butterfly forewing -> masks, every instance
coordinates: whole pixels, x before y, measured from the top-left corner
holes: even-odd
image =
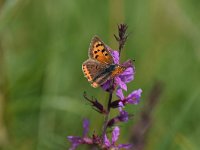
[[[98,61],[101,63],[108,64],[112,64],[114,62],[113,59],[113,58],[103,42],[104,41],[99,40],[101,39],[96,36],[95,35],[91,41],[89,49],[89,57]]]

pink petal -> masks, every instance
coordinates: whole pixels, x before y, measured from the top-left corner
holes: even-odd
[[[113,131],[112,134],[112,144],[114,144],[118,139],[120,132],[120,128],[116,126]]]
[[[111,147],[109,146],[111,145],[109,140],[105,134],[104,139],[104,143],[107,147]]]
[[[116,94],[122,101],[124,98],[124,96],[121,88],[119,88],[116,90]]]

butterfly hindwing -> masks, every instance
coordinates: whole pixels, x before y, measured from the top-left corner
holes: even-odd
[[[106,45],[102,42],[104,41],[101,41],[99,37],[95,36],[94,36],[91,41],[89,49],[89,57],[98,61],[101,63],[107,64],[111,64],[115,61],[113,61],[113,57],[111,55],[109,51],[106,47]]]
[[[97,61],[92,59],[89,59],[85,61],[82,65],[82,69],[85,76],[86,77],[93,87],[97,87],[102,84],[99,83],[99,82],[103,76],[102,71],[103,73],[106,67],[106,65],[104,64],[102,64]]]

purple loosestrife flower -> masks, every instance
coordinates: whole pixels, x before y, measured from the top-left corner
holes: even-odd
[[[122,122],[127,122],[129,120],[129,116],[128,112],[124,111],[123,109],[121,112],[120,110],[120,113],[118,117],[117,118]]]
[[[71,136],[66,137],[68,138],[68,139],[72,144],[71,148],[68,150],[75,150],[79,145],[84,143],[83,139],[81,137]]]
[[[106,116],[103,124],[102,133],[99,135],[93,133],[92,136],[88,136],[89,126],[89,121],[84,119],[83,126],[84,130],[82,136],[67,136],[68,139],[71,143],[71,148],[68,150],[74,150],[80,145],[86,144],[91,146],[94,148],[98,148],[104,150],[112,150],[129,149],[133,146],[130,144],[118,144],[117,140],[118,140],[120,133],[120,128],[114,125],[120,122],[126,122],[130,119],[131,115],[122,108],[127,104],[138,104],[141,96],[142,90],[140,89],[131,92],[128,96],[124,96],[123,91],[127,91],[127,84],[133,80],[134,80],[135,68],[132,60],[128,60],[120,64],[120,56],[128,36],[127,31],[128,26],[125,24],[120,24],[118,27],[118,36],[114,35],[117,41],[118,41],[119,47],[118,51],[114,50],[107,46],[107,50],[105,49],[105,45],[99,38],[95,37],[91,42],[89,52],[90,57],[87,61],[83,63],[83,69],[85,76],[87,76],[89,82],[92,82],[93,86],[100,85],[105,91],[109,92],[107,107],[100,103],[97,99],[92,97],[90,99],[87,95],[85,91],[83,95],[86,100],[91,104],[92,108],[101,114]],[[97,64],[103,62],[101,61],[90,64],[92,62],[96,60],[103,60],[99,58],[101,55],[105,55],[105,58],[110,59],[110,53],[113,57],[111,65],[110,61],[106,61],[102,66]],[[110,117],[111,108],[119,108],[119,114],[111,118]],[[110,141],[107,137],[108,133],[107,131],[108,127],[115,127],[111,129],[112,133]],[[115,91],[118,99],[113,102],[113,95]],[[106,69],[102,72],[97,72],[102,69]],[[110,51],[109,57],[106,57],[109,53]]]
[[[134,76],[135,70],[131,60],[129,60],[127,61],[122,64],[121,65],[127,68],[125,71],[118,76],[114,78],[114,87],[120,86],[117,88],[124,89],[126,91],[127,91],[127,87],[126,83],[127,83],[131,82],[134,78]],[[119,64],[119,52],[114,50],[113,50],[107,46],[107,48],[110,52],[113,58],[115,64]],[[112,80],[108,80],[107,82],[102,85],[102,88],[106,91],[108,91],[110,87]]]
[[[117,89],[116,95],[120,98],[120,100],[118,104],[120,107],[124,107],[124,105],[129,104],[137,104],[139,103],[142,91],[141,89],[135,90],[132,92],[126,97],[124,97],[122,89]]]
[[[112,138],[111,143],[105,134],[104,143],[104,148],[111,150],[118,150],[123,148],[124,149],[129,149],[133,146],[130,144],[121,144],[117,145],[116,143],[118,139],[120,133],[120,129],[119,127],[115,127],[113,131],[112,132]]]
[[[68,150],[74,150],[81,144],[92,144],[93,142],[94,141],[90,138],[86,137],[88,133],[89,129],[89,121],[86,119],[84,119],[83,124],[83,130],[84,128],[83,133],[83,137],[75,136],[69,136],[67,137],[68,139],[72,144],[71,148]]]
[[[114,125],[119,122],[127,122],[132,115],[129,115],[128,112],[127,112],[123,110],[122,109],[119,113],[119,115],[109,120],[108,124],[107,125],[108,127],[112,127]]]

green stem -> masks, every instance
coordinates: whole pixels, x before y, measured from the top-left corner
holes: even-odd
[[[109,119],[110,109],[110,105],[112,101],[112,94],[114,93],[110,92],[109,94],[109,98],[107,107],[107,111],[104,122],[102,136],[103,142],[105,137],[105,136],[107,128],[108,121]]]

